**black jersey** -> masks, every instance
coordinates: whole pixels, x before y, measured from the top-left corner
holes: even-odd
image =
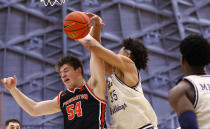
[[[106,123],[105,120],[105,112],[106,102],[100,99],[94,95],[94,94],[89,88],[87,84],[84,85],[76,88],[72,92],[70,89],[60,92],[58,96],[59,102],[60,107],[64,116],[64,128],[67,129],[102,129],[104,128]]]

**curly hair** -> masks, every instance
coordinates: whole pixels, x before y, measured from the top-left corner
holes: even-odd
[[[131,51],[131,59],[135,64],[138,70],[143,69],[143,70],[146,69],[148,60],[148,51],[144,44],[143,43],[138,41],[139,40],[135,40],[131,38],[128,38],[123,40],[123,45],[125,48],[126,49]]]
[[[67,64],[74,68],[74,70],[75,70],[80,67],[81,67],[82,71],[82,76],[84,73],[83,74],[83,69],[82,62],[80,61],[81,60],[73,56],[69,55],[66,56],[62,57],[61,57],[55,67],[56,67],[56,71],[59,72],[60,72],[60,68],[65,64]]]
[[[180,49],[180,51],[183,57],[188,63],[191,66],[198,66],[202,67],[208,65],[210,62],[210,44],[209,46],[208,42],[203,36],[199,35],[189,35],[191,36],[187,36],[184,40],[182,40],[179,47]]]

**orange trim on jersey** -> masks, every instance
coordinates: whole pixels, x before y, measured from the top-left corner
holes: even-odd
[[[85,85],[90,93],[91,93],[93,97],[94,97],[98,100],[106,104],[106,101],[102,99],[101,99],[95,95],[89,87],[87,83],[85,83]]]
[[[60,105],[60,96],[62,92],[61,90],[58,95],[57,102],[58,100],[58,105]]]
[[[106,105],[104,104],[102,104],[101,111],[100,124],[100,128],[103,129],[105,122],[105,117],[106,109]]]

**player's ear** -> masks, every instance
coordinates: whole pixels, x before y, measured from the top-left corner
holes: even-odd
[[[129,52],[128,57],[131,58],[131,54]]]
[[[187,62],[185,58],[181,55],[180,60],[181,65],[185,65]]]
[[[82,75],[82,68],[80,67],[78,67],[76,71]]]

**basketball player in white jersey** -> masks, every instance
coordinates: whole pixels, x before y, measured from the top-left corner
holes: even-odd
[[[180,61],[181,63],[181,67],[184,74],[184,78],[172,89],[170,90],[169,95],[169,101],[171,105],[174,109],[177,112],[181,129],[210,129],[210,121],[209,123],[210,117],[210,75],[207,75],[205,66],[209,64],[210,62],[210,47],[207,40],[202,37],[203,36],[196,35],[192,35],[187,37],[181,42],[180,46],[181,57]]]
[[[136,40],[130,38],[123,40],[123,46],[120,50],[118,54],[115,53],[105,48],[98,42],[89,34],[85,38],[77,40],[79,42],[92,53],[95,53],[95,55],[104,60],[106,65],[106,72],[109,76],[107,86],[108,98],[112,117],[116,129],[150,129],[157,128],[157,118],[155,112],[150,104],[144,96],[141,84],[141,79],[138,70],[145,69],[147,64],[148,58],[148,52],[144,44]],[[98,22],[103,22],[99,17],[95,15],[94,17],[98,17]]]

